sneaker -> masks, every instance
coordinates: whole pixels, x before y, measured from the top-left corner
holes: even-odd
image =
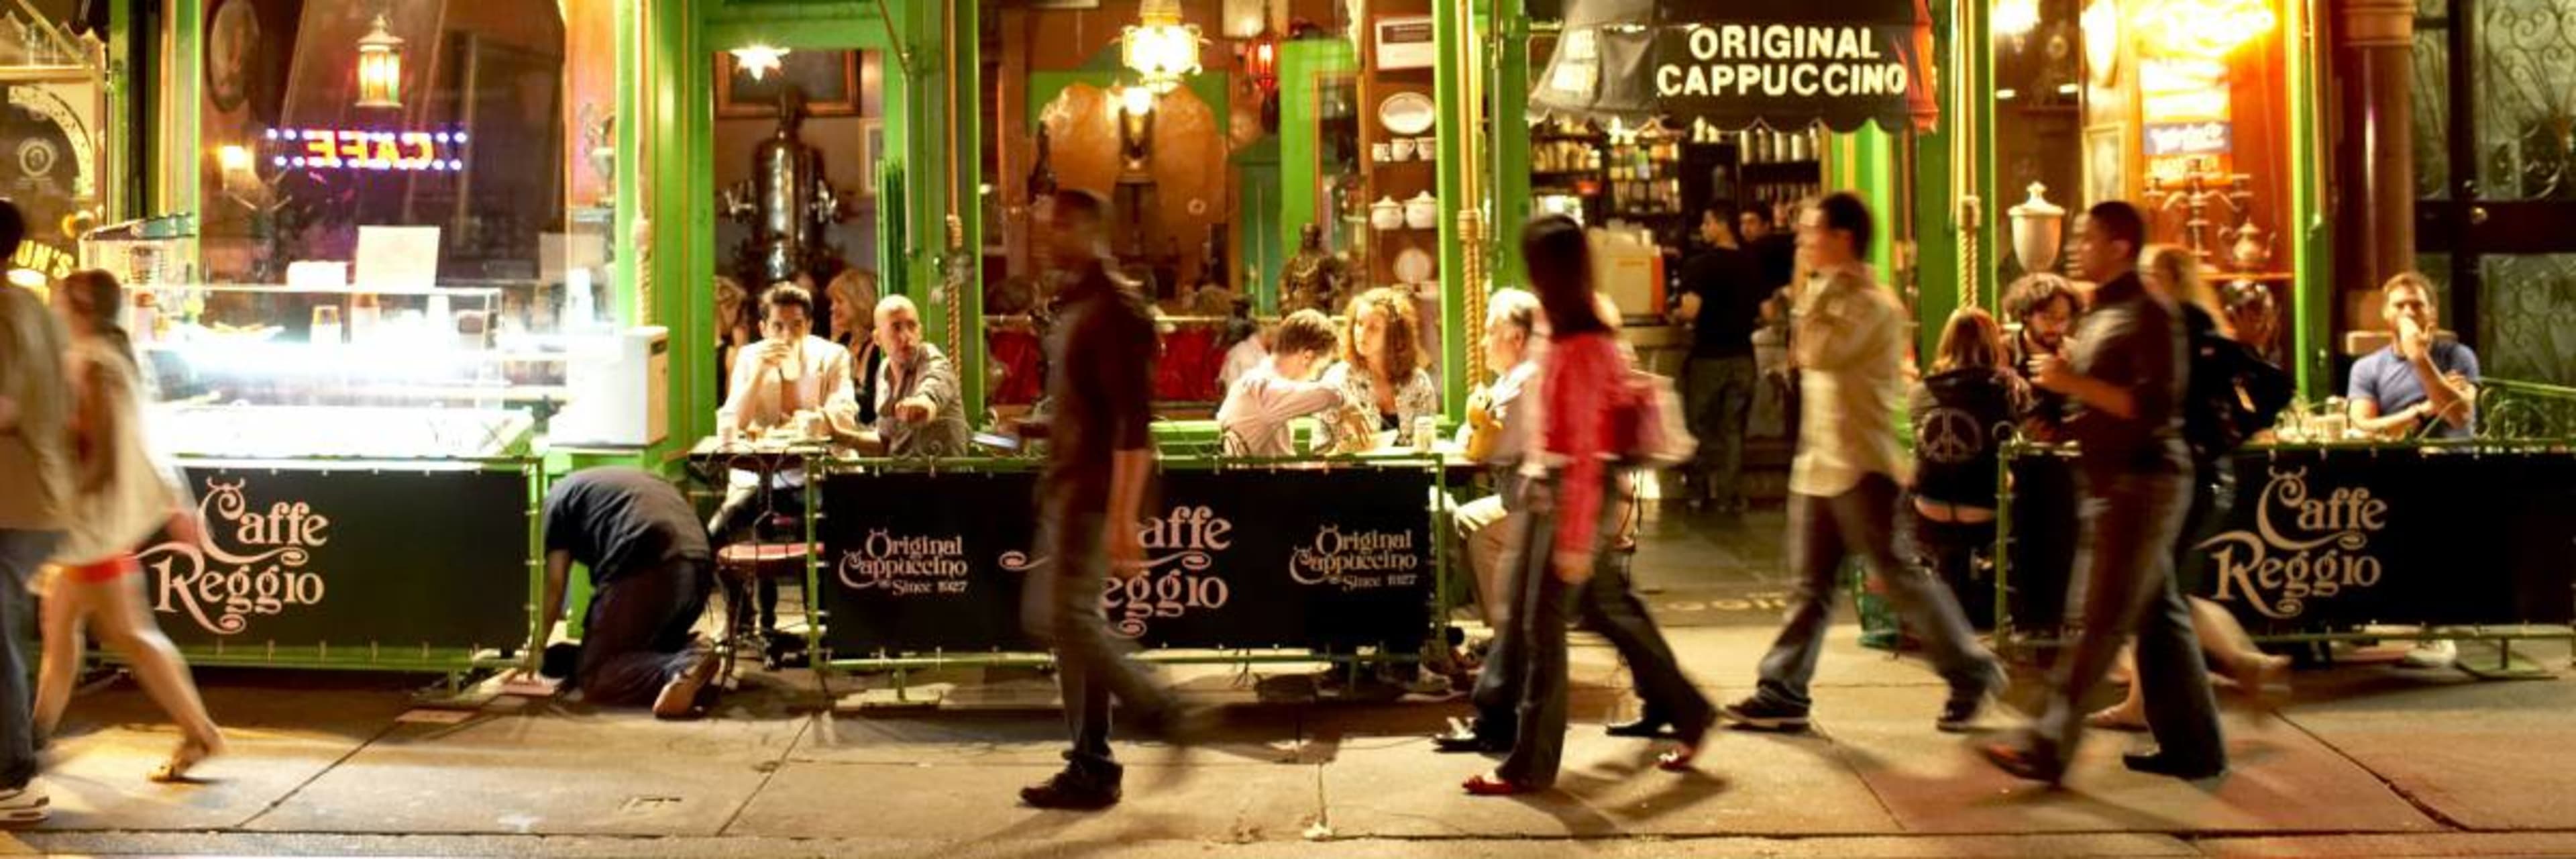
[[[1026,804],[1034,808],[1084,811],[1104,809],[1116,805],[1121,799],[1121,788],[1116,784],[1100,784],[1067,771],[1058,773],[1044,782],[1021,789],[1020,798]]]
[[[1769,731],[1792,732],[1804,732],[1810,727],[1807,708],[1772,703],[1756,696],[1722,707],[1720,713],[1725,720],[1747,728]]]
[[[699,694],[713,677],[720,664],[714,653],[700,653],[687,670],[667,682],[656,698],[651,711],[659,719],[678,719],[686,717],[694,711]]]
[[[2448,667],[2455,663],[2457,656],[2457,647],[2456,642],[2449,640],[2423,641],[2405,655],[2400,662],[2406,667],[2428,669]]]
[[[49,818],[49,796],[31,785],[0,792],[0,826],[21,826],[43,822]]]

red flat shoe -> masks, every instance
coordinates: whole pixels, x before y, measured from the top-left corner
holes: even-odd
[[[1505,796],[1533,792],[1530,787],[1495,778],[1481,773],[1466,780],[1462,786],[1468,794],[1479,796]]]

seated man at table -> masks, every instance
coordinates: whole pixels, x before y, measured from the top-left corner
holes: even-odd
[[[1466,555],[1473,574],[1482,615],[1493,629],[1505,629],[1508,612],[1505,578],[1512,567],[1506,556],[1510,531],[1520,515],[1510,508],[1517,501],[1518,471],[1529,416],[1514,408],[1526,401],[1521,395],[1534,389],[1539,364],[1534,335],[1540,308],[1534,295],[1522,290],[1508,288],[1496,291],[1489,300],[1483,340],[1488,365],[1497,375],[1493,382],[1469,394],[1468,419],[1461,428],[1461,446],[1467,458],[1492,466],[1497,492],[1459,506],[1455,522],[1467,540]]]
[[[772,287],[762,298],[762,324],[764,339],[746,348],[736,360],[727,400],[715,415],[718,432],[730,438],[768,431],[796,433],[807,428],[796,426],[802,414],[815,413],[819,424],[849,423],[856,411],[847,351],[831,341],[811,335],[813,299],[805,290],[790,283]],[[738,539],[760,522],[755,518],[763,512],[791,515],[803,512],[803,469],[788,466],[769,475],[766,481],[750,470],[731,470],[725,500],[706,526],[710,536],[718,545]],[[763,631],[775,629],[776,584],[764,577],[759,586],[759,620]]]
[[[2351,370],[2347,406],[2352,426],[2368,435],[2389,440],[2464,439],[2472,436],[2479,363],[2473,349],[2437,331],[2429,281],[2415,272],[2405,272],[2392,277],[2382,288],[2382,314],[2394,335],[2394,342],[2357,361]],[[2409,667],[2440,668],[2456,661],[2455,641],[2424,641],[2403,658]]]
[[[714,579],[712,553],[687,500],[670,483],[634,468],[604,467],[578,471],[553,484],[542,508],[546,579],[539,619],[547,635],[561,614],[571,563],[585,564],[593,591],[578,660],[568,680],[590,704],[616,706],[650,704],[657,718],[687,716],[716,666],[714,656],[694,648],[692,629],[704,611]],[[529,645],[519,679],[534,679],[546,644],[542,637]]]
[[[955,457],[967,454],[970,432],[953,363],[937,346],[925,342],[917,308],[908,298],[897,295],[884,298],[874,310],[876,347],[886,356],[874,384],[876,421],[870,429],[849,435],[857,448],[865,452],[895,457]],[[848,424],[845,415],[834,415],[836,424]]]
[[[2480,365],[2473,349],[2446,335],[2438,334],[2429,281],[2419,274],[2408,272],[2392,277],[2382,288],[2382,316],[2389,324],[2395,341],[2358,361],[2352,369],[2347,400],[2353,426],[2376,437],[2401,440],[2427,437],[2448,439],[2467,438],[2473,433],[2475,391]]]
[[[1263,457],[1285,457],[1295,455],[1290,422],[1300,416],[1327,414],[1341,403],[1340,387],[1315,380],[1321,363],[1337,346],[1337,337],[1329,320],[1318,311],[1305,308],[1282,319],[1272,337],[1274,345],[1269,356],[1232,384],[1215,417],[1228,455]]]

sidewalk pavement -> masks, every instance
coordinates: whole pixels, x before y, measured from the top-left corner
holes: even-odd
[[[1805,736],[1721,732],[1691,775],[1656,772],[1651,744],[1602,736],[1599,725],[1634,713],[1616,657],[1595,638],[1577,636],[1575,721],[1559,791],[1530,798],[1468,798],[1457,785],[1490,761],[1432,753],[1425,736],[1465,709],[1453,702],[1257,701],[1255,679],[1293,671],[1273,666],[1174,669],[1189,697],[1225,705],[1213,744],[1184,750],[1126,741],[1127,803],[1106,813],[1042,812],[1018,806],[1013,791],[1058,767],[1062,728],[1048,679],[1032,672],[952,672],[914,678],[953,692],[938,710],[828,710],[809,676],[760,677],[701,722],[657,722],[641,714],[503,697],[451,724],[416,720],[409,679],[210,671],[206,692],[234,752],[202,767],[202,783],[158,786],[142,778],[177,738],[142,694],[121,683],[78,699],[46,780],[56,813],[44,827],[0,836],[0,852],[121,855],[1056,856],[2227,856],[2576,855],[2576,807],[2560,802],[2576,752],[2576,682],[2478,682],[2460,674],[2357,664],[2298,675],[2299,696],[2276,718],[2223,693],[2234,773],[2199,784],[2127,773],[2116,758],[2140,739],[2096,733],[2065,791],[2018,783],[1977,762],[1965,739],[1932,729],[1944,689],[1920,662],[1859,649],[1843,627],[1818,676],[1816,730]],[[1670,631],[1683,664],[1721,701],[1744,694],[1769,629],[1701,626]],[[2564,669],[2566,646],[2524,644],[2515,651]],[[2035,701],[2037,681],[2026,676],[2013,701]],[[1999,729],[2023,718],[2010,708],[1988,718]]]

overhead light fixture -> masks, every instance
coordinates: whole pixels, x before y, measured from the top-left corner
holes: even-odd
[[[359,95],[356,106],[360,108],[397,108],[401,107],[402,65],[402,39],[391,35],[386,17],[381,13],[374,18],[371,32],[359,40],[357,47],[357,80]]]
[[[2019,38],[2033,31],[2038,24],[2039,12],[2037,0],[1996,0],[1992,8],[1990,23],[1993,36]]]
[[[2138,11],[2131,23],[2141,37],[2169,53],[2184,56],[2211,58],[2222,57],[2271,31],[2278,22],[2267,0],[2163,0]]]
[[[1122,64],[1138,75],[1142,84],[1161,94],[1177,88],[1185,77],[1200,72],[1199,48],[1201,37],[1198,27],[1183,22],[1179,0],[1143,0],[1138,24],[1124,27],[1120,40]]]
[[[755,82],[764,80],[766,75],[781,68],[783,58],[790,50],[763,45],[751,45],[730,50],[738,68]]]
[[[1127,114],[1133,116],[1141,116],[1151,112],[1155,104],[1157,95],[1150,86],[1140,85],[1132,85],[1122,88],[1120,95],[1122,107]]]

